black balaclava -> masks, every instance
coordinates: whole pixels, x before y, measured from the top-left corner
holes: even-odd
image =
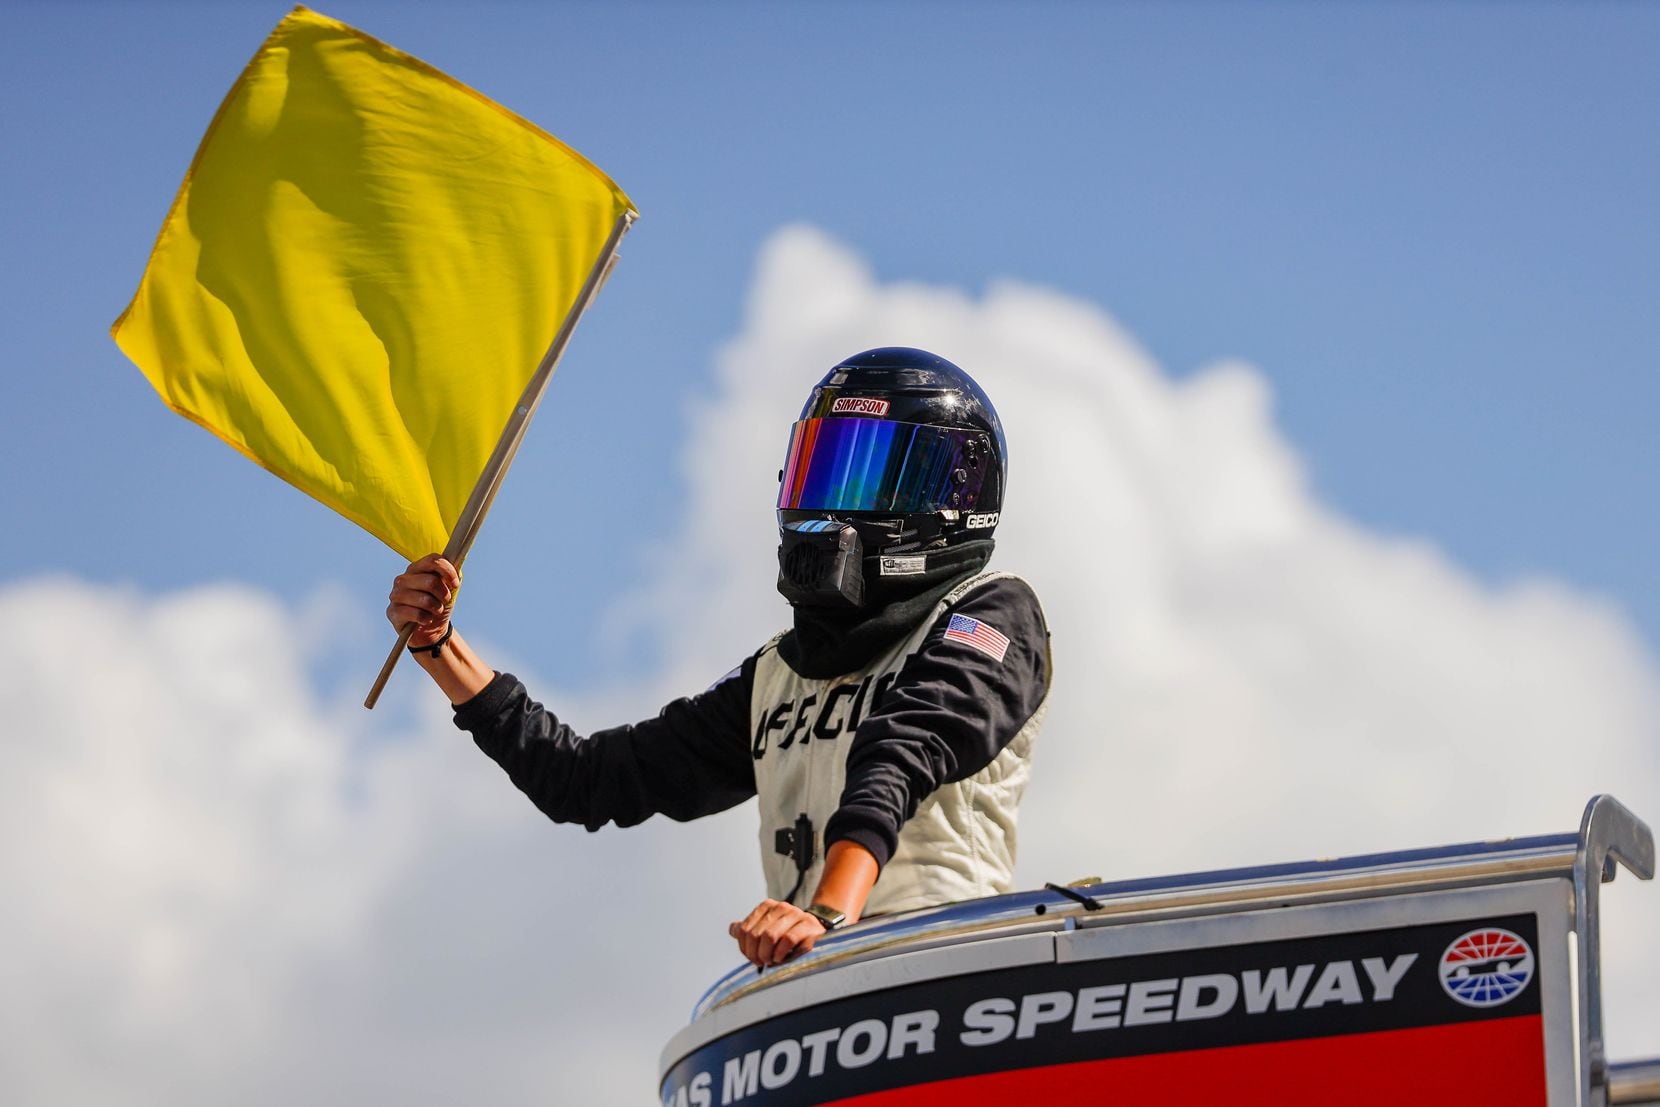
[[[857,671],[914,628],[949,591],[976,574],[988,563],[995,543],[990,539],[975,539],[927,552],[927,569],[921,574],[898,577],[866,576],[865,604],[855,609],[798,605],[794,607],[794,626],[779,642],[779,655],[797,674],[812,679],[823,679]]]

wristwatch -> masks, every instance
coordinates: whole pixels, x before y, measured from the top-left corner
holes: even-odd
[[[818,920],[823,926],[826,932],[834,931],[846,925],[847,919],[846,913],[821,903],[814,902],[806,908],[806,912]]]

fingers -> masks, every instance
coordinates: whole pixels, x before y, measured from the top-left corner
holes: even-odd
[[[389,602],[386,613],[389,621],[398,628],[412,622],[422,629],[442,628],[449,618],[451,607],[446,597],[440,596],[425,588],[411,587],[403,583],[408,578],[400,577],[389,596]]]
[[[750,962],[759,966],[759,934],[771,912],[783,905],[776,901],[764,900],[741,921],[731,924],[729,932],[737,941],[743,956]]]
[[[442,630],[447,622],[460,581],[459,573],[451,563],[438,554],[430,554],[410,564],[406,572],[394,578],[386,613],[389,621],[397,628],[412,622],[423,630]]]
[[[818,920],[803,912],[775,943],[770,963],[776,965],[812,949],[818,937],[824,933],[824,928]]]
[[[743,921],[734,925],[746,931],[757,925],[769,914],[777,908],[786,906],[783,902],[766,899],[750,912]]]
[[[765,899],[744,920],[730,924],[729,933],[737,942],[744,957],[759,968],[779,964],[791,957],[809,951],[823,931],[823,926],[816,918],[791,904]]]
[[[459,588],[461,581],[459,571],[447,560],[436,554],[430,554],[410,564],[405,573],[395,578],[395,582],[406,582],[409,586],[425,588],[446,599]]]
[[[459,570],[450,562],[438,554],[430,554],[411,565],[410,571],[434,572],[440,577],[444,588],[452,593],[459,588],[461,581]]]
[[[389,595],[389,601],[391,605],[402,608],[412,609],[427,617],[440,616],[448,610],[447,597],[428,588],[415,587],[402,583],[407,578],[399,578]]]

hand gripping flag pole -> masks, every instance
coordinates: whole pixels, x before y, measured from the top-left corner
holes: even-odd
[[[493,452],[480,475],[443,552],[444,558],[460,569],[522,441],[554,371],[582,314],[587,310],[618,259],[621,240],[639,216],[632,210],[620,214],[592,270],[509,418]],[[418,625],[412,622],[403,625],[364,702],[365,709],[373,709],[391,674]]]

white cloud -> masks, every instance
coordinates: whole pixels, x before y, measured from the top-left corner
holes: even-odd
[[[1011,484],[996,564],[1028,575],[1045,601],[1054,634],[1057,688],[1022,821],[1024,882],[1091,874],[1140,875],[1573,830],[1590,795],[1610,791],[1651,821],[1660,817],[1660,666],[1617,608],[1560,582],[1541,578],[1490,588],[1428,544],[1379,534],[1340,516],[1312,496],[1299,457],[1273,424],[1272,397],[1262,375],[1245,364],[1220,364],[1183,381],[1172,380],[1100,309],[1042,288],[1003,283],[977,299],[957,290],[877,282],[848,249],[808,227],[783,230],[764,249],[743,330],[719,355],[716,394],[693,415],[685,464],[698,495],[672,564],[638,609],[680,609],[695,632],[666,652],[689,662],[681,686],[709,667],[702,655],[737,656],[776,618],[776,599],[755,583],[773,574],[771,502],[785,432],[817,374],[848,353],[877,345],[916,344],[968,367],[996,401],[1011,443]],[[1610,1033],[1615,1049],[1654,1051],[1660,1037],[1660,962],[1632,937],[1660,919],[1656,886],[1626,881],[1609,891]]]
[[[1055,630],[1057,692],[1023,821],[1025,883],[1096,873],[1134,875],[1572,829],[1589,794],[1611,790],[1649,819],[1660,819],[1660,669],[1616,609],[1557,581],[1486,587],[1427,544],[1372,533],[1317,502],[1272,418],[1269,390],[1251,367],[1224,365],[1172,382],[1099,309],[1033,286],[999,285],[977,298],[949,289],[875,283],[859,259],[813,230],[784,230],[765,247],[743,330],[718,354],[713,392],[689,414],[686,520],[649,591],[619,600],[618,615],[664,635],[665,671],[597,696],[536,687],[581,724],[616,720],[633,705],[700,686],[777,623],[770,503],[785,432],[815,375],[845,353],[896,342],[934,348],[975,372],[1003,412],[1014,457],[998,561],[1034,580]],[[439,700],[399,685],[419,709],[400,723],[320,696],[305,667],[325,626],[247,589],[203,589],[157,598],[66,580],[38,580],[0,589],[0,703],[12,735],[0,788],[0,879],[15,892],[0,915],[0,1091],[9,1103],[639,1102],[649,1096],[656,1053],[701,988],[732,960],[722,926],[756,894],[754,827],[746,810],[700,824],[587,835],[547,825],[449,725]],[[1607,891],[1610,1033],[1615,1057],[1660,1049],[1660,962],[1640,938],[1660,916],[1654,887],[1624,880]]]
[[[0,646],[0,698],[11,735],[0,792],[0,885],[12,890],[0,915],[0,1099],[22,1104],[637,1102],[650,1097],[656,1051],[717,967],[731,958],[714,922],[673,942],[696,956],[673,962],[660,946],[663,903],[696,902],[706,882],[680,862],[670,842],[721,855],[750,849],[748,829],[730,821],[599,837],[548,825],[450,723],[433,697],[407,725],[390,727],[349,700],[321,702],[305,676],[316,620],[242,588],[199,589],[157,599],[68,580],[42,580],[0,588],[11,631]],[[711,882],[723,906],[747,897],[755,883],[736,874]]]

